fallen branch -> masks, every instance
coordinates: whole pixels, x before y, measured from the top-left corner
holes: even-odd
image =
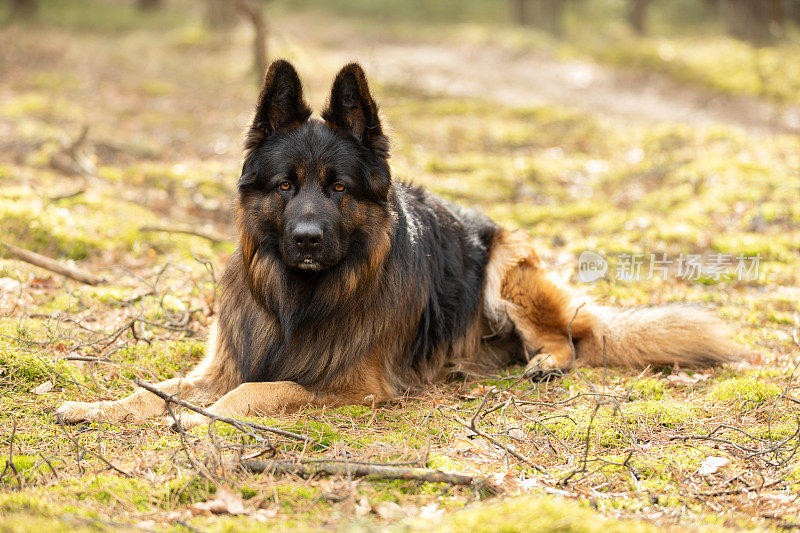
[[[139,228],[139,232],[154,232],[173,233],[190,235],[200,237],[208,240],[214,243],[220,243],[226,240],[224,237],[206,232],[184,228],[175,228],[167,226],[144,226]]]
[[[151,384],[144,381],[136,377],[133,381],[138,386],[160,397],[164,400],[186,408],[205,416],[213,420],[233,426],[241,430],[245,431],[249,428],[267,432],[302,441],[312,445],[324,446],[313,438],[286,430],[281,429],[227,417],[212,413],[193,404],[168,393],[163,392]]]
[[[57,202],[62,200],[74,198],[85,193],[87,188],[83,187],[85,188],[80,188],[72,192],[54,196],[49,198],[51,202]]]
[[[97,277],[88,272],[72,266],[68,265],[26,249],[20,248],[4,242],[0,241],[0,245],[16,258],[44,269],[88,285],[98,285],[104,283],[105,279]]]
[[[284,474],[293,474],[305,478],[317,475],[344,475],[377,479],[387,479],[414,480],[435,483],[445,483],[453,485],[467,486],[472,485],[476,477],[468,474],[446,473],[438,470],[422,468],[411,468],[370,464],[328,463],[300,464],[287,461],[265,461],[245,460],[241,462],[243,467],[252,472],[266,472]]]

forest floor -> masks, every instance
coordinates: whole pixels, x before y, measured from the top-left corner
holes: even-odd
[[[145,16],[113,2],[73,17],[68,2],[57,2],[39,25],[13,24],[0,28],[0,240],[75,264],[106,279],[98,286],[81,285],[3,254],[0,263],[0,531],[146,530],[221,531],[309,529],[487,531],[676,531],[797,528],[800,523],[800,379],[795,372],[800,346],[800,152],[795,103],[718,92],[664,73],[615,70],[583,58],[562,59],[549,48],[525,48],[459,29],[427,29],[400,21],[387,29],[321,12],[275,12],[270,51],[295,62],[316,110],[321,108],[333,76],[345,60],[361,60],[392,129],[394,177],[412,181],[532,235],[547,263],[598,299],[620,307],[697,301],[735,325],[736,339],[760,353],[754,361],[703,370],[584,368],[541,384],[521,379],[522,368],[442,384],[425,393],[376,407],[310,408],[257,422],[312,437],[311,444],[267,433],[249,434],[219,423],[180,435],[157,423],[59,427],[52,412],[64,400],[117,398],[133,390],[133,377],[153,382],[181,374],[201,357],[214,306],[214,282],[236,242],[229,207],[239,170],[242,133],[257,95],[246,29],[222,36],[207,32],[187,3]],[[430,468],[476,476],[472,485],[334,475],[255,474],[241,468],[242,456],[316,464],[371,463]],[[579,254],[589,249],[609,260],[606,276],[585,284],[573,272]],[[678,275],[680,254],[698,256],[703,269]],[[147,227],[189,229],[207,236],[151,231]],[[651,254],[671,262],[665,275],[656,269]],[[756,269],[737,277],[734,267],[743,260]],[[639,258],[641,276],[628,269]]]

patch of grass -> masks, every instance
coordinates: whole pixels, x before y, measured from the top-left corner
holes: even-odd
[[[120,350],[119,361],[132,365],[131,370],[123,370],[121,375],[131,379],[139,374],[143,368],[148,370],[155,379],[167,379],[173,377],[183,369],[185,372],[197,363],[204,353],[205,344],[199,340],[185,339],[168,341],[160,341],[149,344],[145,343],[139,343],[131,347]]]
[[[629,387],[631,396],[646,400],[660,400],[664,394],[666,385],[665,381],[661,379],[650,377],[635,380]]]
[[[8,379],[12,388],[18,391],[26,391],[48,380],[59,381],[58,376],[64,376],[68,379],[74,379],[72,369],[66,362],[59,360],[54,361],[34,347],[23,347],[16,343],[0,338],[0,368],[4,369],[3,378]]]
[[[500,531],[508,533],[531,531],[557,531],[567,533],[635,533],[645,533],[657,530],[654,526],[642,522],[632,521],[607,521],[595,513],[574,503],[545,496],[516,498],[496,503],[478,505],[455,513],[441,525],[433,528],[437,531],[460,532],[495,532]],[[414,530],[421,531],[428,528],[418,527]]]
[[[64,505],[53,502],[46,492],[39,488],[34,488],[16,492],[8,492],[0,493],[0,527],[10,527],[12,531],[32,531],[33,529],[26,528],[22,522],[14,524],[13,517],[21,519],[26,516],[30,519],[35,517],[46,523],[45,519],[58,517],[60,515],[69,514],[81,516],[92,515],[73,505]],[[58,531],[67,531],[58,521],[54,519],[53,523],[59,526]],[[9,520],[4,524],[3,519]]]
[[[601,61],[620,66],[664,73],[680,81],[698,84],[724,93],[765,97],[779,101],[797,103],[800,90],[800,52],[790,42],[766,47],[757,47],[749,43],[717,35],[711,37],[677,37],[635,38],[628,37],[607,41],[597,48],[580,46],[579,50]]]
[[[46,518],[38,516],[33,516],[26,512],[21,513],[10,513],[0,517],[0,529],[6,533],[28,533],[34,531],[46,531],[50,533],[95,533],[102,530],[102,526],[92,519],[87,519],[75,518],[67,516],[63,518],[58,517]]]
[[[166,486],[166,494],[162,505],[166,508],[173,507],[178,504],[190,504],[205,501],[216,492],[216,487],[206,479],[200,476],[193,475],[187,479],[172,479]]]
[[[758,375],[754,376],[744,376],[727,379],[713,386],[708,393],[708,397],[713,401],[717,402],[734,404],[743,409],[754,409],[765,403],[775,399],[782,393],[782,388]]]
[[[153,503],[147,482],[134,478],[126,478],[110,475],[97,475],[89,484],[83,483],[65,487],[70,492],[79,500],[96,500],[107,505],[122,501],[133,506],[137,511],[145,511],[150,509]]]
[[[667,399],[632,402],[624,407],[625,416],[630,423],[642,429],[656,425],[672,428],[684,428],[698,425],[699,419],[704,413],[700,410],[688,404]]]
[[[283,3],[278,7],[283,9],[314,8],[323,7],[328,10],[344,15],[385,19],[390,16],[394,19],[400,19],[404,21],[450,23],[459,21],[480,20],[489,20],[496,21],[505,19],[506,15],[505,9],[500,9],[479,0],[446,0],[439,2],[428,2],[424,0],[387,0],[380,2],[373,2],[369,0],[348,1],[344,0],[326,0],[322,3],[311,0],[292,0]]]
[[[56,121],[73,121],[80,120],[83,116],[81,109],[74,104],[65,99],[59,98],[54,98],[43,93],[28,93],[5,102],[0,107],[0,116],[6,118],[17,119],[31,117],[36,117],[43,120]]]

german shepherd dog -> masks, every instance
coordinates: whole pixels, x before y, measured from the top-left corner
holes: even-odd
[[[218,415],[237,416],[274,414],[308,405],[337,405],[389,401],[409,391],[418,390],[455,372],[484,372],[518,362],[545,373],[578,365],[705,365],[735,360],[746,350],[731,341],[718,319],[686,305],[616,310],[595,304],[546,271],[526,237],[503,229],[480,213],[454,205],[418,187],[391,180],[388,137],[361,66],[349,63],[337,74],[322,120],[312,118],[298,75],[291,64],[280,59],[270,65],[246,139],[243,167],[238,183],[237,209],[240,246],[230,259],[221,282],[217,323],[211,330],[205,357],[189,375],[156,384],[160,390],[187,400],[214,402],[207,410]],[[165,401],[144,389],[121,400],[90,403],[66,402],[56,412],[67,423],[98,419],[120,422],[167,414]],[[191,414],[181,418],[187,427],[205,422],[203,415]]]

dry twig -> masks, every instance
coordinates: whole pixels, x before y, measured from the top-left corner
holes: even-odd
[[[143,226],[139,228],[139,232],[156,232],[182,234],[200,237],[208,240],[216,244],[223,242],[226,240],[223,236],[185,227],[160,226],[158,225],[149,225],[147,226]]]
[[[380,479],[389,479],[412,480],[466,486],[471,485],[476,481],[475,476],[467,474],[447,473],[438,470],[422,468],[410,468],[373,464],[363,464],[324,462],[320,462],[312,464],[300,464],[287,461],[263,461],[245,460],[241,462],[243,467],[252,472],[267,472],[298,475],[305,478],[320,474],[329,475],[342,475]]]
[[[61,275],[88,285],[98,285],[106,281],[88,272],[55,260],[37,253],[0,241],[0,245],[16,258],[39,267]]]
[[[162,398],[167,402],[171,402],[207,417],[212,420],[218,421],[232,426],[249,433],[248,428],[271,433],[302,441],[312,445],[326,447],[310,437],[289,431],[252,422],[244,421],[215,414],[208,411],[168,393],[163,392],[151,384],[144,381],[136,377],[133,382],[138,386]]]

